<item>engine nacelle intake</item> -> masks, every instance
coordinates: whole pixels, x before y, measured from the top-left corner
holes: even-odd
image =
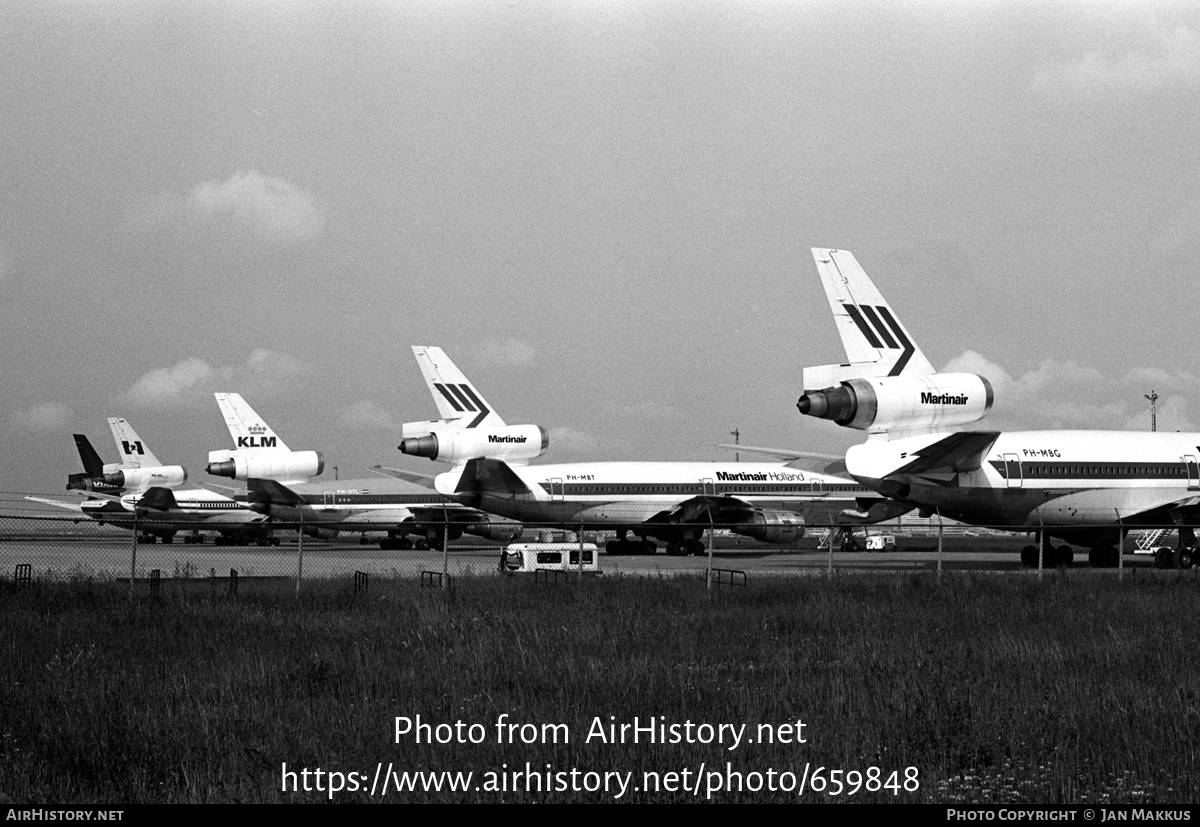
[[[280,482],[303,482],[322,473],[324,466],[323,455],[314,451],[296,451],[279,454],[272,453],[254,454],[249,455],[223,451],[210,453],[210,462],[206,469],[209,474],[243,480],[250,478],[268,479]]]
[[[443,430],[403,439],[398,447],[401,452],[413,456],[422,456],[437,461],[456,463],[478,458],[505,460],[529,460],[543,455],[548,448],[549,438],[546,429],[535,425],[519,425],[485,430],[472,429]]]
[[[765,542],[781,544],[796,541],[803,537],[805,529],[803,519],[799,514],[783,511],[757,511],[745,515],[745,519],[731,526],[731,530],[735,533]]]
[[[466,525],[464,529],[466,532],[493,542],[509,543],[517,540],[523,535],[523,526],[521,522],[492,515],[481,515],[482,519],[478,522]]]
[[[837,386],[820,390],[806,390],[796,404],[802,414],[833,421],[842,426],[862,430],[879,430],[914,428],[939,429],[968,424],[983,419],[995,401],[992,387],[986,378],[974,374],[952,373],[923,375],[850,379]]]

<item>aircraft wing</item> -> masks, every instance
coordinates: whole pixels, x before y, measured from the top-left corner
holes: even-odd
[[[28,501],[49,505],[64,509],[82,513],[81,502],[66,502],[45,498],[33,496],[25,496],[24,499]]]
[[[391,477],[419,484],[433,489],[433,481],[436,475],[428,474],[401,469],[389,468],[377,465],[369,469],[381,476]]]
[[[646,522],[652,523],[712,523],[716,525],[747,520],[747,514],[762,511],[761,507],[738,497],[726,495],[704,495],[690,498],[658,513]],[[818,508],[822,520],[831,519],[838,524],[872,524],[895,518],[913,510],[913,506],[883,497],[861,497],[856,499],[857,510],[844,509],[835,514],[821,508],[822,501],[817,500],[807,510],[802,502],[786,510],[793,511],[803,518],[806,511]]]
[[[841,455],[823,453],[736,444],[721,443],[716,446],[723,449],[739,451],[769,456],[790,462],[805,461],[807,467],[811,466],[812,470],[833,475],[846,475],[845,457]]]

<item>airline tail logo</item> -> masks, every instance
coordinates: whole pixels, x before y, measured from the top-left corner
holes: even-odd
[[[144,455],[145,451],[141,441],[137,441],[131,442],[124,439],[121,443],[123,452],[127,457],[135,454],[140,455]]]
[[[237,439],[237,448],[272,448],[277,447],[277,438],[273,436],[271,437],[252,437],[239,436]]]
[[[875,307],[846,303],[843,307],[870,345],[877,349],[900,349],[902,352],[888,376],[896,376],[900,374],[914,353],[916,349],[886,306],[882,305]]]
[[[465,383],[458,384],[434,383],[433,386],[447,399],[456,412],[478,412],[478,416],[465,427],[471,428],[475,427],[492,412],[483,403],[471,387]]]

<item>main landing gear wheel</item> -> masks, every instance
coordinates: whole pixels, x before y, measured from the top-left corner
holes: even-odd
[[[666,553],[670,556],[684,556],[686,553],[686,544],[682,541],[670,541],[667,546]]]
[[[1175,566],[1175,556],[1173,550],[1165,546],[1157,549],[1154,556],[1154,568],[1159,569],[1173,569]]]
[[[1198,557],[1196,548],[1189,546],[1180,546],[1175,552],[1174,557],[1174,561],[1177,568],[1184,570],[1191,569],[1197,562]]]
[[[1071,567],[1073,563],[1073,549],[1068,545],[1062,545],[1055,549],[1052,557],[1054,566],[1062,568]]]
[[[687,541],[687,548],[692,555],[697,556],[702,556],[706,555],[706,549],[704,543],[698,540]]]
[[[1038,548],[1033,545],[1028,545],[1021,549],[1020,557],[1021,563],[1024,568],[1038,568]]]
[[[1116,568],[1119,564],[1119,552],[1115,547],[1107,546],[1094,548],[1089,551],[1089,564],[1094,568]]]

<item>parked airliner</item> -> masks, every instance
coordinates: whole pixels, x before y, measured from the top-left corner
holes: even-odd
[[[848,359],[846,364],[805,368],[799,412],[867,432],[867,442],[851,447],[845,456],[848,473],[860,483],[899,502],[966,523],[1020,531],[1044,530],[1044,535],[1089,547],[1092,566],[1115,566],[1119,560],[1117,547],[1123,528],[1179,527],[1181,540],[1173,560],[1161,556],[1155,563],[1190,567],[1196,559],[1194,527],[1200,519],[1200,433],[1135,432],[1098,430],[956,431],[983,418],[993,404],[993,389],[984,376],[937,372],[850,252],[814,247],[813,254]],[[1069,544],[1050,549],[1044,563],[1067,566],[1074,556]],[[1031,545],[1022,550],[1022,563],[1038,566],[1039,547]]]
[[[440,349],[416,345],[413,349],[433,397],[446,420],[452,415],[465,426],[454,430],[445,420],[437,434],[439,452],[449,446],[456,465],[435,478],[436,490],[465,505],[528,523],[552,524],[575,530],[615,529],[618,537],[606,547],[613,554],[656,553],[654,538],[665,541],[668,554],[702,553],[702,534],[712,526],[770,543],[792,543],[803,535],[806,525],[853,525],[896,517],[911,508],[880,497],[853,480],[798,470],[781,463],[691,462],[599,462],[534,465],[523,464],[546,451],[545,429],[528,424],[512,435],[525,441],[482,439],[469,433],[471,427],[487,427],[494,410]],[[502,436],[503,420],[491,420],[490,436]],[[435,423],[409,423],[404,427],[414,433]],[[407,438],[400,450],[414,455]]]

